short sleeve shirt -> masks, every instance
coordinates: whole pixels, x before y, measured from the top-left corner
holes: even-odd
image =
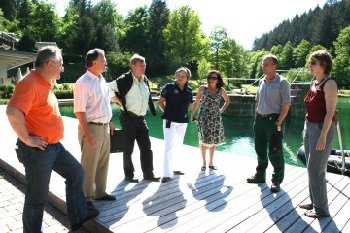
[[[265,76],[261,81],[256,97],[257,107],[256,111],[260,114],[265,115],[275,113],[280,114],[283,104],[287,102],[291,102],[290,85],[287,80],[280,75],[276,74],[275,78],[271,82],[267,81]]]
[[[185,123],[189,122],[188,109],[190,104],[193,100],[192,88],[187,85],[186,84],[183,90],[179,88],[176,82],[173,83],[169,83],[164,86],[161,92],[161,96],[165,98],[165,108],[163,113],[162,118],[175,122],[181,123]]]
[[[74,86],[74,112],[86,112],[87,122],[106,123],[110,121],[112,117],[112,111],[110,101],[109,87],[104,78],[102,77],[99,78],[91,72],[87,71],[84,75],[79,78]]]
[[[33,70],[17,84],[13,95],[8,104],[8,106],[18,109],[24,114],[26,127],[29,135],[42,137],[50,144],[56,143],[63,138],[64,127],[58,106],[57,100],[52,90],[51,83],[46,80],[38,73],[34,70]]]

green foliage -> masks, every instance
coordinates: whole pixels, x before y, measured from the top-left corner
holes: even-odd
[[[290,41],[288,41],[283,48],[280,58],[280,62],[279,69],[283,69],[286,70],[294,67],[293,52],[293,47]]]
[[[15,86],[14,84],[10,83],[4,83],[6,84],[1,84],[0,87],[0,98],[3,99],[10,99],[14,90]]]
[[[200,27],[200,20],[198,16],[189,6],[183,6],[178,9],[172,12],[171,11],[169,22],[167,26],[164,30],[164,34],[167,46],[166,51],[166,56],[173,61],[174,64],[183,65],[189,65],[194,63],[198,61],[206,45],[205,44],[204,35]]]
[[[274,45],[284,45],[289,39],[294,47],[304,39],[308,41],[313,45],[319,44],[331,51],[333,46],[332,42],[335,41],[340,31],[344,28],[350,25],[350,4],[349,0],[343,0],[325,4],[324,8],[316,7],[315,9],[296,17],[291,20],[286,20],[281,23],[271,31],[262,35],[262,36],[254,41],[254,50],[259,50],[263,49],[267,50],[271,49]]]
[[[248,67],[249,71],[249,78],[253,79],[257,79],[261,77],[262,73],[261,65],[262,63],[262,57],[270,52],[262,50],[261,50],[259,51],[252,51],[249,55],[249,63]]]
[[[0,97],[0,105],[4,105],[8,104],[9,100],[7,99],[1,99]]]
[[[133,53],[138,53],[145,56],[147,49],[147,38],[146,36],[147,34],[148,16],[147,7],[139,7],[134,10],[130,12],[125,20],[127,26],[125,36],[121,42],[121,46],[123,50],[127,50]]]
[[[72,99],[73,97],[73,91],[71,90],[54,90],[54,93],[57,99]]]
[[[348,26],[341,31],[337,39],[334,44],[335,48],[336,57],[334,60],[333,74],[339,87],[342,88],[349,88],[350,86],[350,26]]]
[[[290,82],[294,82],[292,81],[299,82],[309,82],[312,80],[312,76],[308,69],[307,69],[303,67],[301,68],[295,68],[288,70],[289,71],[283,74],[283,76]]]
[[[111,81],[116,79],[118,77],[123,73],[127,72],[130,68],[129,62],[131,55],[130,53],[124,52],[125,53],[117,52],[111,52],[106,55],[106,58],[108,62],[108,77],[106,77],[107,81]]]
[[[211,68],[212,70],[212,66],[211,63],[206,60],[206,59],[203,58],[199,60],[198,65],[198,71],[197,69],[198,79],[201,80],[205,80],[207,73]]]
[[[303,39],[297,46],[294,50],[293,53],[293,57],[295,64],[296,67],[303,67],[305,66],[305,62],[308,54],[311,48],[311,45],[307,40]]]
[[[147,55],[147,65],[150,67],[147,72],[153,75],[157,75],[167,73],[166,69],[167,63],[166,65],[165,52],[166,42],[163,33],[164,28],[168,25],[169,17],[170,12],[167,6],[166,1],[162,0],[153,0],[151,5],[149,9],[149,13],[147,43],[148,43],[146,57]]]

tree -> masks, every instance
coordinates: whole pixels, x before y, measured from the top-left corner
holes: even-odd
[[[227,37],[227,30],[224,28],[220,26],[216,26],[212,32],[211,31],[210,40],[210,46],[212,53],[210,57],[211,58],[211,62],[214,64],[214,68],[218,70],[219,68],[219,63],[221,59],[219,56],[219,52],[222,48],[224,43],[228,38]]]
[[[279,68],[287,70],[294,67],[293,52],[294,49],[291,42],[289,41],[288,41],[283,48],[280,59],[280,64]]]
[[[32,25],[31,26],[31,32],[36,41],[51,41],[56,42],[58,38],[61,31],[62,23],[61,19],[55,12],[54,6],[43,1],[36,4],[33,14],[31,16]]]
[[[349,88],[350,86],[350,55],[349,57],[350,51],[350,26],[348,26],[341,31],[337,39],[334,44],[335,48],[336,58],[334,59],[334,63],[333,74],[339,87],[344,88]]]
[[[295,62],[295,66],[298,67],[304,67],[306,58],[309,53],[310,49],[311,49],[311,45],[307,40],[303,39],[297,46],[294,50],[293,53],[293,57]]]
[[[116,5],[109,0],[102,0],[93,7],[93,11],[97,17],[96,22],[96,47],[103,49],[107,51],[119,51],[119,45],[118,41],[119,35],[123,33],[124,28],[124,21],[121,15],[117,14]]]
[[[189,6],[183,6],[178,9],[174,11],[170,14],[169,22],[167,26],[164,30],[164,34],[166,41],[167,46],[166,51],[167,57],[171,59],[174,65],[185,65],[189,66],[197,63],[200,58],[203,51],[206,45],[206,41],[203,33],[200,27],[200,21],[198,16]]]
[[[148,32],[147,28],[148,22],[148,13],[146,7],[139,7],[134,10],[130,12],[125,20],[127,26],[125,36],[121,42],[121,47],[125,50],[129,51],[133,53],[138,53],[145,56],[147,52],[147,39]]]
[[[147,58],[147,62],[150,68],[148,73],[155,74],[160,74],[166,70],[165,53],[165,44],[166,44],[163,32],[164,28],[167,26],[169,19],[169,15],[170,13],[165,0],[153,0],[151,5],[149,9],[148,32],[148,38],[147,43],[148,41],[147,49],[148,47]]]
[[[253,79],[257,79],[261,77],[262,73],[261,65],[262,63],[262,57],[270,52],[263,50],[257,50],[259,51],[254,51],[250,52],[249,57],[249,62],[248,66],[249,72],[249,78]]]

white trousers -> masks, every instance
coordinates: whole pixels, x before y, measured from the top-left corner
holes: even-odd
[[[163,170],[163,177],[172,177],[173,175],[173,154],[181,151],[185,134],[187,126],[187,123],[183,123],[171,122],[170,128],[166,128],[166,120],[163,120],[163,130],[165,145],[164,151]]]

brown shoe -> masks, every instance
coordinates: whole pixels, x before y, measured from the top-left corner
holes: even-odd
[[[247,180],[247,183],[265,183],[265,178],[261,178],[254,176],[253,176],[250,178],[245,179]]]
[[[280,185],[278,184],[272,183],[271,188],[270,187],[271,192],[276,193],[280,191]]]
[[[313,208],[313,204],[311,203],[307,203],[309,204],[300,204],[299,205],[298,204],[299,208],[308,210],[312,210]]]

